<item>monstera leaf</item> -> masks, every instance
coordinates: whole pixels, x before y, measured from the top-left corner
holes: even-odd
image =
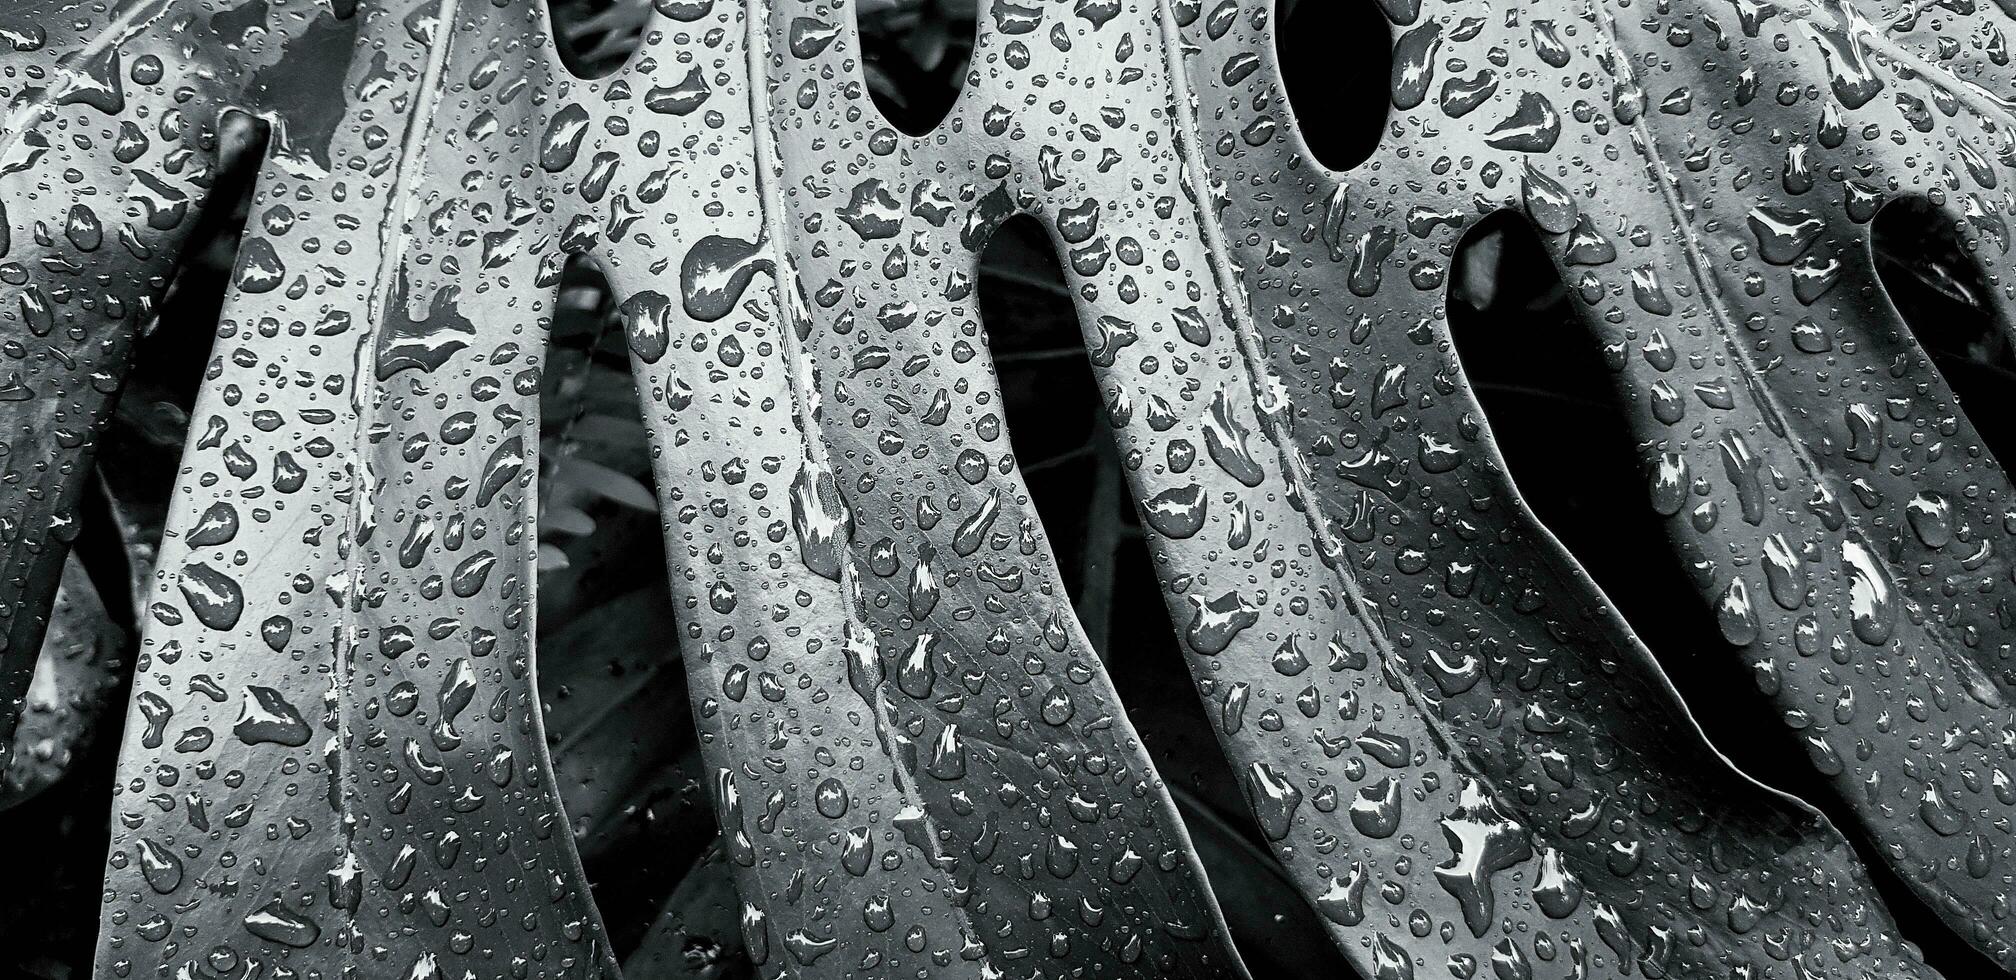
[[[271,130],[147,604],[113,811],[97,966],[99,976],[605,976],[621,969],[584,875],[548,748],[535,655],[541,376],[556,293],[570,260],[599,267],[622,319],[651,456],[686,684],[720,839],[635,960],[651,976],[687,941],[763,976],[1244,976],[1190,833],[1077,616],[1012,449],[975,288],[975,257],[1008,218],[1031,214],[1053,230],[1128,489],[1208,719],[1279,871],[1346,959],[1369,977],[1931,977],[1833,823],[1746,777],[1710,748],[1644,646],[1518,495],[1449,336],[1447,281],[1465,231],[1507,213],[1541,233],[1627,403],[1648,498],[1714,609],[1728,656],[1748,665],[1873,856],[1976,951],[2016,968],[2011,942],[2010,483],[1880,286],[1870,228],[1883,207],[1912,201],[1989,264],[2006,252],[2012,103],[1999,8],[1698,2],[1378,3],[1394,41],[1385,91],[1287,92],[1272,0],[985,3],[961,98],[929,133],[890,125],[869,94],[853,5],[835,0],[656,0],[627,63],[592,80],[565,68],[538,0],[133,0],[96,7],[28,0],[0,12],[7,119],[0,134],[0,408],[7,438],[0,688],[10,729],[38,649],[100,427],[218,167],[221,123],[249,115]],[[1391,104],[1371,159],[1338,173],[1319,164],[1303,135],[1336,96]],[[738,943],[721,940],[721,870],[733,880]]]

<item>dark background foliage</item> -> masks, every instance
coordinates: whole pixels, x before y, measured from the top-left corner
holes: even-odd
[[[621,331],[598,271],[580,264],[566,270],[544,378],[538,647],[550,745],[584,863],[620,957],[636,953],[666,976],[743,978],[732,881],[713,851],[714,823],[690,725],[649,468]],[[138,358],[98,463],[98,486],[43,656],[58,671],[32,693],[12,785],[47,787],[0,816],[0,835],[19,843],[0,894],[0,973],[56,980],[89,974],[116,761],[115,727],[124,714],[140,582],[149,572],[242,227],[263,133],[248,117],[224,128],[238,164],[226,172]],[[1256,976],[1351,976],[1266,852],[1203,716],[1155,580],[1050,238],[1034,218],[1004,224],[982,255],[979,294],[1013,443],[1079,615],[1186,819],[1240,947]],[[1460,356],[1523,495],[1646,640],[1715,745],[1753,776],[1823,807],[1830,796],[1723,642],[1643,493],[1638,453],[1619,411],[1603,349],[1579,323],[1540,243],[1524,224],[1506,219],[1474,228],[1453,264],[1451,318]],[[2002,459],[2016,450],[2010,344],[1978,299],[1984,277],[1970,258],[1921,214],[1892,208],[1876,229],[1886,286]],[[1319,159],[1339,169],[1366,159],[1382,134],[1389,39],[1373,3],[1281,2],[1283,65],[1291,94],[1322,108],[1297,114]],[[878,105],[899,129],[926,133],[951,104],[969,67],[976,0],[859,0],[868,78]],[[628,55],[649,9],[641,0],[555,0],[555,18],[577,71],[603,75]],[[1947,977],[1987,976],[1992,967],[1956,942],[1865,854],[1903,927]]]

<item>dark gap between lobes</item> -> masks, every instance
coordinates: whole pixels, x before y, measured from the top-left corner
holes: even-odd
[[[1534,513],[1591,576],[1665,671],[1712,744],[1743,772],[1819,809],[1848,837],[1903,934],[1922,948],[1929,963],[1947,977],[1998,976],[1994,964],[1960,941],[1925,907],[1858,833],[1853,815],[1804,754],[1773,702],[1757,689],[1743,662],[1717,630],[1712,609],[1696,590],[1648,495],[1645,460],[1640,459],[1613,374],[1601,358],[1600,341],[1582,322],[1538,234],[1518,215],[1501,211],[1469,230],[1453,258],[1448,323],[1464,370],[1517,489]]]
[[[923,136],[938,126],[955,102],[968,74],[975,41],[979,0],[916,0],[890,4],[860,3],[853,4],[861,43],[861,66],[871,98],[886,120],[897,129],[912,136]]]
[[[537,663],[540,698],[556,781],[591,890],[619,960],[632,952],[661,914],[679,914],[667,901],[717,831],[707,796],[687,692],[646,435],[631,375],[627,344],[613,311],[609,285],[594,264],[575,259],[564,269],[549,334],[541,388]]]
[[[1953,221],[1923,199],[1903,198],[1884,206],[1872,224],[1871,233],[1879,281],[1909,330],[1947,384],[1990,455],[2001,465],[2016,458],[2016,349],[2012,349],[2011,326],[1995,312],[1980,260],[1959,240]],[[1902,892],[1902,885],[1886,867],[1877,871],[1877,881],[1905,933],[1924,949],[1927,961],[1947,977],[1995,976],[1998,966],[1967,943],[1952,941],[1951,928]],[[1983,233],[1978,244],[1986,248],[1994,239]]]
[[[1985,280],[1979,262],[1955,235],[1952,223],[1923,199],[1902,199],[1885,206],[1874,220],[1871,231],[1878,275],[1886,293],[1978,432],[1985,448],[1999,461],[2016,460],[2016,357],[2008,324],[2000,322],[1989,300],[1991,286]],[[1983,234],[1980,242],[1984,248],[1993,240]]]
[[[1145,747],[1175,800],[1223,909],[1236,946],[1255,977],[1350,977],[1356,975],[1330,942],[1327,931],[1284,875],[1256,828],[1233,773],[1212,732],[1160,592],[1158,574],[1139,523],[1055,248],[1040,220],[1020,214],[996,229],[980,259],[977,295],[980,316],[999,379],[1009,440],[1056,559],[1070,600]]]

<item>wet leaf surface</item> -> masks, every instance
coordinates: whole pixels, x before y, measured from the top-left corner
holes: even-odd
[[[1239,977],[1245,972],[1198,851],[1252,855],[1209,814],[1236,790],[1281,875],[1340,954],[1367,977],[1933,976],[1883,904],[1844,830],[1976,950],[2010,968],[2010,481],[1884,287],[1872,228],[1886,208],[1913,206],[1952,247],[1913,267],[1924,289],[2008,320],[1997,269],[2007,248],[2010,91],[2001,10],[1838,4],[1379,4],[1393,43],[1383,138],[1365,163],[1335,174],[1307,152],[1312,100],[1284,84],[1270,1],[983,4],[966,87],[934,130],[890,123],[875,106],[854,6],[818,0],[656,0],[626,61],[622,11],[572,35],[580,78],[559,57],[540,3],[143,0],[90,11],[35,0],[1,13],[0,423],[6,434],[0,703],[14,727],[112,398],[219,172],[232,109],[270,126],[145,607],[105,882],[99,976],[615,976],[620,957],[582,866],[699,773],[720,835],[629,954],[647,975]],[[1722,639],[1698,655],[1742,662],[1827,786],[1844,827],[1744,776],[1711,749],[1645,645],[1519,496],[1449,332],[1451,266],[1468,231],[1502,213],[1539,233],[1612,378],[1654,508]],[[1018,214],[1052,235],[1118,466],[1182,653],[1230,777],[1184,817],[1116,685],[1113,620],[1079,622],[1102,576],[1062,567],[1030,480],[1050,460],[1017,460],[996,365],[1017,325],[979,316],[978,257]],[[606,401],[623,380],[547,345],[570,265],[604,275],[649,445],[650,477],[542,424],[542,390],[557,362]],[[545,645],[614,654],[535,666],[542,581],[656,506],[672,607]],[[678,829],[670,876],[709,843],[691,815],[640,826]],[[940,66],[952,42],[916,36],[907,56]],[[654,701],[662,726],[609,723]],[[594,608],[597,590],[570,587],[560,608]]]
[[[1290,390],[1283,419],[1315,461],[1319,510],[1380,608],[1387,637],[1453,726],[1473,740],[1520,715],[1532,748],[1500,736],[1480,757],[1486,776],[1524,781],[1535,760],[1562,797],[1605,809],[1627,798],[1715,801],[1715,826],[1696,832],[1683,803],[1661,821],[1640,805],[1626,837],[1755,835],[1845,854],[1792,810],[1754,791],[1697,782],[1717,767],[1686,759],[1685,721],[1652,722],[1665,693],[1636,643],[1516,500],[1440,331],[1442,263],[1434,254],[1479,212],[1515,208],[1545,236],[1616,374],[1645,460],[1649,495],[1718,615],[1721,631],[1903,878],[1983,952],[2007,960],[1996,914],[2008,844],[1976,826],[2006,808],[1991,787],[2008,718],[1995,677],[2007,642],[1995,611],[2004,477],[1880,293],[1869,257],[1867,224],[1884,201],[1952,173],[1962,209],[1984,207],[1994,175],[1965,167],[1971,141],[2000,140],[1998,120],[1951,105],[1957,139],[1908,147],[1915,106],[1967,97],[1942,71],[1916,63],[1900,78],[1863,51],[1880,43],[1849,8],[1676,12],[1657,26],[1599,8],[1589,23],[1529,21],[1500,28],[1452,23],[1437,60],[1527,47],[1529,80],[1500,113],[1456,116],[1428,101],[1395,118],[1399,131],[1454,126],[1505,152],[1464,161],[1422,152],[1340,179],[1294,169],[1292,138],[1246,147],[1224,140],[1205,158],[1228,188],[1275,176],[1263,206],[1240,210],[1253,196],[1228,193],[1224,225],[1252,229],[1280,213],[1304,215],[1305,238],[1332,244],[1340,263],[1268,253],[1280,239],[1228,236],[1255,314],[1274,318],[1272,363]],[[1691,121],[1799,135],[1761,160],[1708,150]],[[1567,760],[1629,758],[1654,778],[1604,791],[1545,761],[1550,750]],[[1574,846],[1575,807],[1522,805],[1528,820],[1571,853],[1626,825],[1602,819]],[[1663,847],[1621,839],[1586,857],[1584,880],[1643,872]],[[1595,110],[1561,68],[1579,58],[1610,76],[1608,109]],[[1377,351],[1375,371],[1334,355],[1336,325],[1358,323],[1364,336],[1338,338]],[[1233,128],[1254,133],[1268,82],[1254,77]],[[1739,935],[1747,927],[1742,884],[1714,900]],[[1231,89],[1205,88],[1198,116],[1234,115]],[[1228,20],[1226,58],[1254,41]],[[1757,879],[1773,880],[1772,860],[1752,842]],[[1465,665],[1516,683],[1469,684]],[[1583,739],[1575,717],[1603,705]],[[1570,135],[1615,151],[1568,150]],[[1665,907],[1681,911],[1685,873]],[[1998,247],[1977,229],[1966,240]]]

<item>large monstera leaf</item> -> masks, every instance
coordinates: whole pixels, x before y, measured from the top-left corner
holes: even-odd
[[[1970,944],[2009,967],[2011,865],[2010,484],[1880,289],[1868,229],[1887,203],[1922,201],[1991,264],[2006,251],[2011,109],[1999,11],[1730,2],[1488,4],[1379,0],[1396,42],[1390,104],[1382,147],[1351,172],[1329,173],[1307,152],[1275,62],[1271,2],[992,2],[983,8],[968,87],[944,122],[922,137],[886,125],[866,93],[852,9],[829,0],[657,0],[633,59],[598,80],[568,73],[537,0],[140,0],[94,7],[30,0],[0,12],[7,128],[0,135],[0,412],[5,412],[5,726],[30,675],[100,425],[217,163],[216,126],[231,111],[272,129],[150,597],[114,809],[98,970],[100,976],[613,976],[546,753],[532,645],[540,366],[554,292],[570,257],[596,262],[620,302],[656,475],[684,661],[747,956],[765,976],[1242,976],[1179,816],[1075,616],[1011,450],[974,289],[976,255],[1003,220],[1031,213],[1053,228],[1124,466],[1199,693],[1273,855],[1350,960],[1370,977],[1928,977],[1839,832],[1810,808],[1749,781],[1709,748],[1640,642],[1520,500],[1449,339],[1444,280],[1465,229],[1511,211],[1543,233],[1630,405],[1649,497],[1715,608],[1728,649],[1750,665],[1872,849]]]
[[[1682,730],[1640,648],[1516,497],[1442,329],[1444,257],[1460,230],[1486,212],[1515,209],[1544,234],[1629,402],[1652,500],[1734,647],[1895,871],[1977,948],[2009,965],[2007,813],[2008,481],[1882,293],[1870,253],[1869,223],[1886,202],[1923,196],[1983,255],[2007,251],[1996,164],[2009,150],[2006,114],[1977,84],[1840,5],[1737,6],[1641,18],[1599,5],[1572,17],[1398,19],[1390,141],[1416,146],[1348,175],[1325,175],[1300,151],[1278,86],[1240,66],[1266,38],[1263,18],[1220,11],[1201,18],[1198,116],[1223,119],[1229,132],[1200,154],[1224,191],[1219,223],[1285,396],[1273,422],[1311,467],[1313,510],[1377,607],[1383,634],[1487,777],[1517,796],[1558,795],[1538,809],[1514,803],[1537,835],[1554,838],[1584,882],[1645,874],[1738,934],[1761,892],[1712,884],[1660,856],[1662,836],[1709,843],[1697,805],[1756,840],[1790,841],[1798,810],[1721,782],[1716,767],[1667,755],[1700,751],[1653,732]],[[1946,58],[1993,35],[1995,25],[1940,13]],[[1671,921],[1649,925],[1655,946],[1687,931]],[[1662,801],[1612,822],[1631,798]],[[1593,787],[1573,770],[1581,759],[1598,762]],[[1541,739],[1506,738],[1514,722]],[[1797,830],[1808,848],[1832,836]]]

